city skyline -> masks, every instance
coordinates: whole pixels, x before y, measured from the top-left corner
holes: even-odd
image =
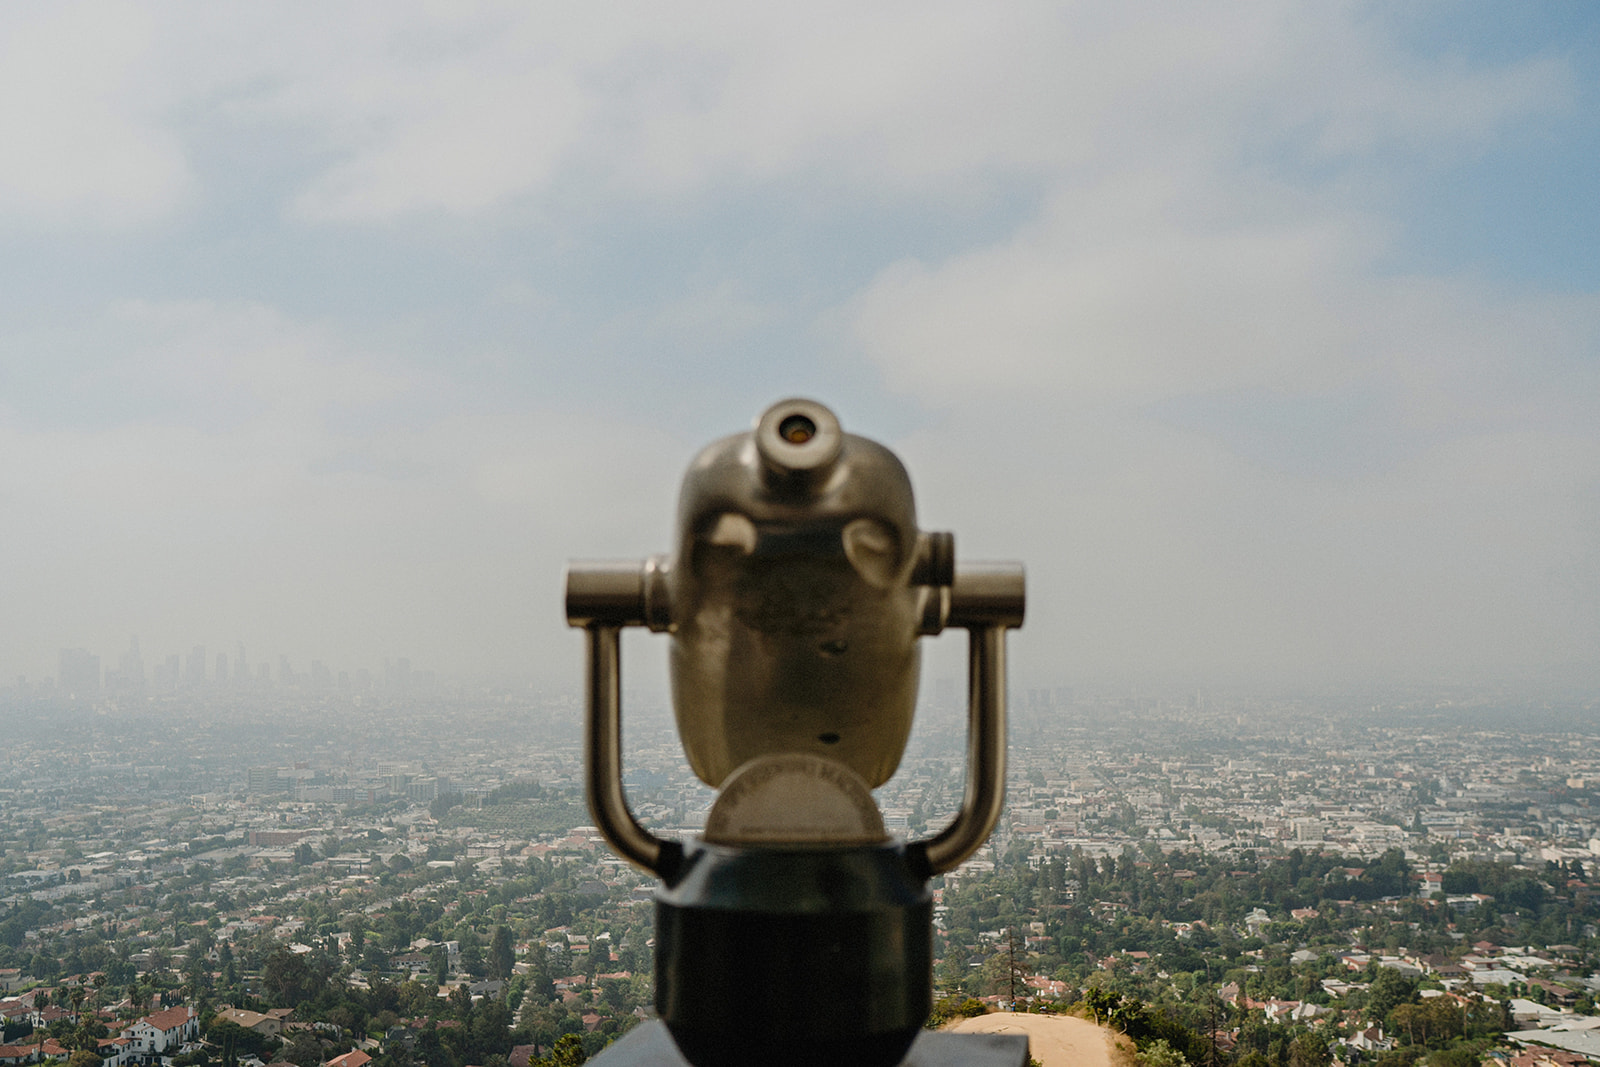
[[[381,668],[330,666],[323,659],[313,658],[302,671],[284,653],[251,661],[242,642],[236,644],[234,653],[219,650],[209,659],[207,646],[197,643],[185,654],[175,652],[152,655],[147,669],[138,634],[130,636],[128,649],[113,661],[82,647],[60,649],[56,674],[33,678],[17,675],[14,686],[0,686],[0,692],[20,699],[43,694],[89,701],[101,695],[232,688],[255,689],[277,686],[298,686],[310,689],[370,690],[376,684],[395,690],[431,688],[436,680],[433,669],[413,669],[410,656],[383,657]]]

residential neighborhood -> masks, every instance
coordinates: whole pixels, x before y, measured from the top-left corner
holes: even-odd
[[[89,706],[7,695],[8,761],[0,785],[1,1062],[70,1061],[72,1067],[235,1065],[497,1067],[547,1061],[561,1041],[572,1055],[592,1055],[652,1013],[652,884],[609,852],[584,811],[575,699],[434,686],[419,694],[302,689],[109,697]],[[960,1005],[1087,1013],[1198,1062],[1284,1067],[1314,1060],[1442,1065],[1600,1062],[1600,747],[1589,706],[1541,709],[1545,727],[1495,694],[1423,693],[1380,706],[1189,693],[1163,699],[1023,688],[1014,693],[1007,810],[991,842],[962,868],[934,881],[936,1022]],[[900,771],[876,796],[893,833],[926,837],[955,813],[963,780],[964,724],[951,686],[933,685]],[[663,701],[635,694],[624,770],[631,804],[658,834],[695,835],[714,794],[689,774]]]

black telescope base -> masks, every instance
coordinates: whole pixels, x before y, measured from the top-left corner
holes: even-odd
[[[1024,1035],[980,1034],[962,1034],[920,1031],[901,1062],[901,1067],[1026,1067],[1029,1056],[1028,1040]],[[588,1062],[593,1067],[690,1067],[661,1022],[655,1021],[637,1027]],[[850,1067],[863,1061],[845,1053],[831,1060],[816,1061],[824,1067]],[[752,1067],[765,1061],[750,1060]]]
[[[887,1067],[901,1063],[916,1034],[899,1032],[867,1035],[854,1039],[785,1038],[762,1032],[757,1024],[740,1030],[728,1030],[712,1033],[697,1033],[681,1027],[671,1030],[672,1038],[685,1060],[697,1067],[719,1067],[731,1064],[760,1064],[764,1067],[800,1067],[804,1065],[829,1065],[858,1064],[864,1067]]]
[[[899,844],[810,850],[695,844],[689,847],[673,884],[658,891],[656,901],[656,1009],[685,1059],[696,1067],[813,1067],[818,1064],[890,1067],[902,1061],[931,1009],[931,894]]]

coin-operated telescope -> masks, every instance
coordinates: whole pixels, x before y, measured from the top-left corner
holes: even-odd
[[[630,562],[574,562],[566,574],[568,624],[585,629],[587,655],[586,790],[595,825],[617,854],[663,880],[656,894],[656,1007],[684,1058],[696,1065],[896,1064],[904,1057],[931,1009],[931,899],[927,879],[957,867],[983,844],[1002,810],[1006,753],[1005,635],[1024,619],[1024,578],[1020,564],[957,564],[952,534],[918,530],[909,476],[892,451],[870,440],[843,432],[833,412],[810,400],[790,399],[769,407],[751,431],[711,443],[691,463],[681,488],[674,553]],[[700,838],[685,844],[656,837],[640,825],[627,807],[620,771],[620,630],[633,625],[670,634],[673,707],[688,761],[698,777],[719,791]],[[951,627],[969,630],[969,732],[966,795],[954,822],[928,841],[899,842],[888,835],[870,792],[893,776],[912,726],[919,674],[919,638]]]

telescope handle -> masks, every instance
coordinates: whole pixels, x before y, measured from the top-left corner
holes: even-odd
[[[638,823],[627,804],[622,780],[620,682],[620,625],[591,622],[585,626],[587,701],[585,728],[585,797],[600,836],[625,860],[671,883],[684,854],[680,843],[656,837]]]

